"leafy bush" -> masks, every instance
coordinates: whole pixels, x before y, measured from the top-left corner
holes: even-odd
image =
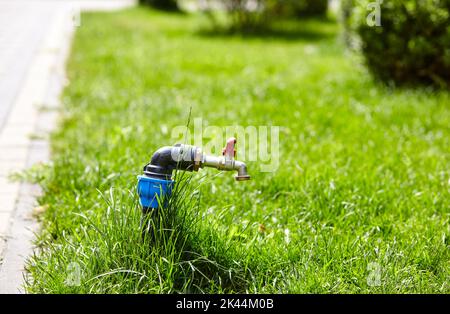
[[[227,14],[231,25],[231,29],[243,31],[254,30],[260,30],[268,27],[271,22],[279,18],[318,15],[322,15],[326,13],[328,5],[328,0],[223,0],[219,2],[214,0],[203,0],[201,7],[205,12],[211,13],[217,5],[219,3]],[[210,14],[211,18],[215,16]]]
[[[226,0],[222,1],[227,13],[231,19],[231,24],[233,29],[240,30],[249,30],[259,28],[264,25],[267,24],[268,18],[267,14],[270,9],[271,1],[267,0],[258,0],[254,1],[244,0]]]
[[[355,1],[355,8],[352,19],[352,27],[360,39],[360,47],[368,67],[373,74],[384,81],[391,81],[397,84],[415,84],[419,83],[432,84],[444,87],[450,87],[450,0],[395,0],[385,1],[381,5],[381,26],[369,26],[370,12],[368,5],[374,0]]]
[[[178,6],[178,1],[176,0],[139,0],[139,3],[142,4],[151,6],[158,9],[171,11],[175,11],[179,9]]]

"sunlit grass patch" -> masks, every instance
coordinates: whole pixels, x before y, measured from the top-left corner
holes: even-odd
[[[450,94],[446,91],[390,89],[374,82],[354,57],[346,53],[339,40],[337,26],[329,21],[298,21],[298,27],[307,31],[307,37],[300,32],[288,37],[275,34],[269,36],[211,35],[202,33],[203,21],[199,16],[164,14],[144,9],[134,9],[116,13],[85,13],[76,36],[68,68],[70,84],[64,92],[61,128],[52,137],[53,163],[28,176],[41,183],[45,193],[40,202],[48,207],[43,214],[43,231],[38,241],[40,249],[27,265],[33,278],[27,287],[30,292],[156,293],[163,292],[290,292],[342,293],[449,292],[449,207]],[[190,177],[185,196],[196,201],[179,204],[159,217],[174,230],[162,234],[157,246],[142,238],[141,215],[135,192],[137,176],[154,151],[163,145],[172,145],[171,129],[185,124],[191,106],[193,118],[200,117],[209,125],[280,125],[280,167],[273,173],[259,172],[258,162],[248,162],[251,181],[236,184],[231,174],[207,170]],[[83,275],[78,285],[67,284],[75,270]],[[179,219],[184,217],[192,223],[180,226]]]

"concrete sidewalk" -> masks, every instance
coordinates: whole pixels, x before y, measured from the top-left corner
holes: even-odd
[[[38,162],[47,162],[49,158],[47,135],[54,128],[60,93],[66,83],[65,70],[65,62],[67,58],[73,33],[77,26],[83,26],[78,12],[86,10],[112,10],[134,5],[135,0],[83,0],[71,1],[49,0],[0,0],[0,293],[14,293],[23,292],[24,261],[32,252],[32,241],[38,226],[31,215],[39,190],[36,186],[9,181],[9,177],[11,173],[23,170]]]

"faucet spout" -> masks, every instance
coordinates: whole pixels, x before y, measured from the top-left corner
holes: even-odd
[[[243,181],[248,180],[251,178],[249,174],[247,172],[247,167],[245,163],[240,161],[235,161],[235,170],[239,171],[238,172],[238,173],[235,177],[236,180],[239,181]]]

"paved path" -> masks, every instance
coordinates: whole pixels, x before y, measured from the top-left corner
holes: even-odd
[[[65,83],[65,63],[70,46],[73,31],[78,24],[82,25],[78,14],[80,10],[111,10],[133,5],[135,0],[78,0],[74,1],[52,0],[0,0],[0,293],[16,293],[22,291],[24,261],[32,251],[32,240],[38,224],[30,217],[39,190],[36,186],[9,181],[9,175],[13,172],[22,170],[38,162],[46,162],[49,158],[48,144],[45,137],[30,137],[34,134],[47,135],[55,124],[55,109],[59,102],[59,95]]]

